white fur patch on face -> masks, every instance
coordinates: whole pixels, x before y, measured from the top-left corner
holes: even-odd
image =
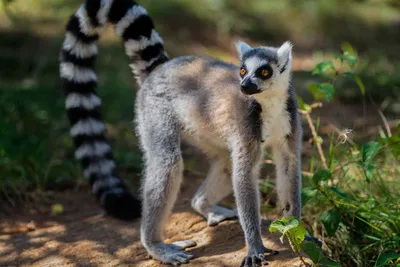
[[[259,57],[255,56],[254,56],[245,60],[244,63],[247,69],[248,74],[254,73],[258,68],[268,63],[268,61]]]

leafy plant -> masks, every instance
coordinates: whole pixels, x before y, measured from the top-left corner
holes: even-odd
[[[305,239],[307,232],[305,227],[301,224],[297,218],[292,216],[290,217],[279,219],[272,222],[268,230],[272,233],[278,231],[283,234],[280,239],[283,244],[283,238],[286,237],[289,241],[290,245],[292,249],[299,257],[305,266],[308,265],[303,258],[300,252],[304,252],[312,261],[315,265],[322,266],[329,266],[331,267],[340,266],[340,265],[324,256],[322,250],[315,242],[311,241],[305,241]]]
[[[360,60],[355,51],[349,44],[342,44],[342,54],[335,55],[333,60],[326,60],[316,65],[312,73],[324,79],[319,83],[314,83],[309,86],[309,90],[313,96],[315,102],[310,104],[299,98],[299,111],[306,119],[312,135],[313,146],[318,153],[318,158],[311,157],[310,162],[310,168],[303,180],[306,185],[302,190],[302,201],[305,212],[304,220],[310,232],[322,240],[325,253],[345,266],[393,266],[400,263],[400,186],[398,179],[400,172],[398,161],[400,153],[400,126],[393,131],[387,126],[385,132],[381,130],[379,138],[358,144],[349,137],[350,130],[337,131],[326,138],[321,137],[318,132],[321,119],[313,120],[312,115],[314,110],[323,106],[322,101],[332,101],[335,95],[335,86],[337,79],[350,79],[358,88],[363,96],[369,95],[367,89],[359,76],[356,72],[357,64]],[[275,221],[271,224],[270,231],[278,231],[288,238],[292,248],[299,256],[302,250],[316,265],[327,266],[337,266],[335,262],[329,260],[315,243],[308,241],[304,241],[304,236],[298,236],[304,233],[303,226],[295,219],[291,217]],[[383,114],[379,115],[384,118]]]

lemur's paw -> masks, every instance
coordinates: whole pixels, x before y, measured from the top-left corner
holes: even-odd
[[[265,258],[264,254],[254,254],[256,255],[246,256],[242,261],[240,267],[257,267],[263,265],[268,265],[268,263]]]
[[[220,222],[238,217],[237,210],[235,209],[228,209],[221,206],[215,206],[212,211],[208,213],[207,219],[209,227],[210,226],[215,226],[219,224]]]
[[[305,240],[308,241],[310,241],[316,243],[320,248],[322,247],[322,243],[318,238],[310,236],[311,235],[306,234],[305,236]]]
[[[162,262],[162,263],[169,264],[175,266],[180,266],[178,265],[189,263],[189,260],[195,256],[182,250],[196,245],[195,241],[187,240],[184,241],[179,241],[172,244],[167,244],[161,243],[153,245],[148,248],[149,253],[153,258]]]

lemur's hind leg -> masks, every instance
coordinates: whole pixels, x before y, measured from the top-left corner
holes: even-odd
[[[146,162],[143,185],[143,205],[141,229],[141,242],[152,257],[164,263],[171,264],[175,266],[188,262],[194,256],[181,250],[197,244],[192,241],[182,241],[171,244],[165,244],[163,234],[166,223],[171,210],[176,200],[182,179],[183,165],[183,161],[181,156],[179,132],[179,128],[171,116],[167,117],[169,111],[159,108],[156,114],[152,114],[139,123],[139,131]],[[153,123],[151,118],[157,118],[158,121]]]
[[[235,218],[237,217],[237,211],[235,210],[229,209],[216,205],[221,200],[232,193],[231,168],[228,155],[225,159],[219,159],[212,163],[207,177],[201,185],[192,199],[191,205],[195,210],[206,218],[209,226],[214,226],[225,220]]]

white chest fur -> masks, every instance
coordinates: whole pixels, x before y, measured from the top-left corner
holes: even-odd
[[[262,124],[262,140],[264,140],[264,145],[268,146],[280,144],[291,131],[290,119],[290,115],[287,111],[286,105],[287,97],[287,93],[282,93],[274,94],[267,92],[260,94],[256,96],[256,100],[261,104],[262,108],[261,118],[263,123]]]

